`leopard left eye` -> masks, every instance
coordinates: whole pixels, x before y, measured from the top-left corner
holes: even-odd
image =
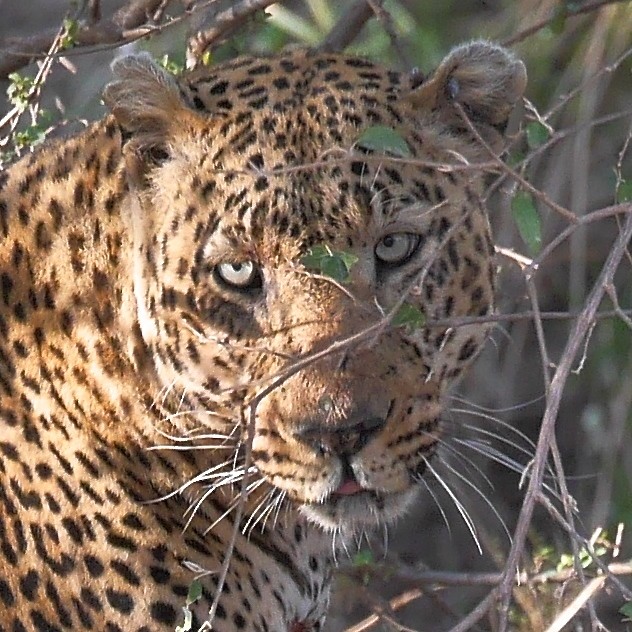
[[[377,244],[375,248],[375,254],[378,260],[384,263],[395,265],[400,265],[407,261],[414,253],[419,245],[420,239],[419,235],[401,232],[403,233],[392,233],[384,236]]]

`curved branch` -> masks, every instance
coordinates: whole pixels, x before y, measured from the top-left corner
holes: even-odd
[[[91,46],[99,44],[123,44],[138,38],[138,33],[129,33],[134,30],[145,25],[150,26],[151,22],[163,4],[163,0],[132,0],[129,4],[121,8],[110,17],[96,21],[92,19],[99,14],[93,14],[86,23],[80,23],[74,39],[76,48]],[[0,41],[0,78],[5,78],[11,73],[27,65],[36,59],[43,58],[52,45],[59,31],[59,27],[54,27],[26,37],[11,37]]]

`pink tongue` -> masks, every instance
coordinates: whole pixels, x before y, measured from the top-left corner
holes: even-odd
[[[357,481],[349,479],[344,482],[334,493],[340,495],[352,495],[363,491],[363,489]]]

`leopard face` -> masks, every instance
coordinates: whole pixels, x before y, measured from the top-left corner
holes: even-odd
[[[241,59],[217,70],[205,70],[177,85],[142,58],[121,61],[115,70],[120,77],[106,91],[106,100],[130,139],[125,149],[131,194],[135,250],[134,287],[143,339],[151,351],[162,388],[176,384],[195,405],[227,415],[240,430],[242,445],[251,445],[253,464],[264,481],[321,527],[345,531],[391,522],[414,501],[421,477],[441,436],[442,397],[476,354],[487,336],[487,325],[452,328],[431,323],[456,317],[488,315],[493,309],[494,271],[492,242],[482,196],[483,173],[474,164],[485,156],[484,142],[497,146],[509,112],[524,85],[524,67],[498,48],[475,43],[455,51],[429,80],[416,89],[407,78],[358,59],[295,53],[271,60]],[[354,258],[343,284],[309,270],[301,262],[319,244]],[[406,161],[357,144],[362,130],[373,126],[390,128],[407,144]],[[389,321],[402,304],[423,314],[427,327],[394,327]],[[469,116],[479,131],[471,132],[461,115]]]
[[[524,67],[503,49],[480,41],[456,49],[423,83],[359,58],[294,51],[267,60],[243,58],[173,78],[143,55],[120,59],[103,98],[111,113],[75,137],[55,141],[0,174],[0,620],[20,629],[174,630],[195,571],[203,569],[202,594],[193,607],[193,630],[203,623],[216,597],[214,631],[322,629],[333,566],[331,541],[392,522],[413,503],[441,436],[445,393],[476,355],[488,334],[488,324],[450,325],[456,318],[488,315],[494,306],[493,250],[484,202],[484,164],[501,146],[506,121],[525,84]],[[217,588],[227,549],[233,551],[222,591]],[[339,272],[313,264],[319,248]],[[365,132],[376,128],[394,144],[372,142]],[[399,322],[403,310],[415,316],[413,325]]]

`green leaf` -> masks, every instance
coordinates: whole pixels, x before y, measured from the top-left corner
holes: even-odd
[[[566,20],[568,13],[567,7],[562,3],[556,10],[553,18],[550,23],[549,27],[552,33],[556,35],[560,35],[564,31]]]
[[[540,217],[531,195],[523,191],[517,191],[512,200],[511,205],[512,213],[520,235],[527,247],[531,255],[534,256],[540,251],[542,244],[542,234]]]
[[[213,51],[210,49],[206,49],[202,55],[201,60],[201,64],[204,66],[211,66],[213,62]]]
[[[202,584],[198,579],[193,580],[189,587],[187,598],[187,606],[188,606],[196,602],[202,595],[203,587],[202,589]]]
[[[358,261],[358,257],[351,253],[334,251],[329,247],[325,245],[316,245],[310,249],[307,255],[301,257],[301,263],[306,267],[314,270],[339,282],[344,282],[348,278],[351,267]]]
[[[425,323],[425,316],[419,308],[406,302],[401,305],[401,306],[393,318],[392,323],[395,327],[404,326],[409,327],[412,329],[416,329],[422,327]]]
[[[526,126],[526,135],[529,148],[534,149],[542,145],[549,139],[550,135],[548,128],[545,125],[538,121],[533,121]]]
[[[364,549],[359,551],[354,555],[352,563],[355,567],[372,565],[374,562],[374,557],[372,551],[368,549]]]
[[[76,42],[76,36],[80,27],[76,19],[65,18],[63,22],[63,33],[60,39],[60,46],[63,51],[73,47]]]
[[[341,260],[344,264],[347,270],[350,271],[353,265],[355,265],[358,261],[358,257],[351,253],[342,251],[335,253]]]
[[[169,54],[165,54],[157,60],[160,65],[168,72],[176,76],[181,74],[184,70],[184,65],[170,58]]]
[[[389,153],[397,157],[405,158],[412,156],[410,148],[404,138],[398,132],[391,128],[386,126],[377,125],[366,128],[362,133],[356,142],[357,145],[366,149],[383,153]]]
[[[339,256],[325,257],[321,262],[321,272],[322,274],[340,282],[345,281],[348,277],[349,272],[344,262]]]
[[[623,620],[626,621],[632,621],[632,601],[630,601],[626,603],[619,609],[619,612],[625,616],[627,618]]]
[[[617,203],[621,203],[632,202],[632,180],[622,180],[618,185],[616,191],[616,199]]]

